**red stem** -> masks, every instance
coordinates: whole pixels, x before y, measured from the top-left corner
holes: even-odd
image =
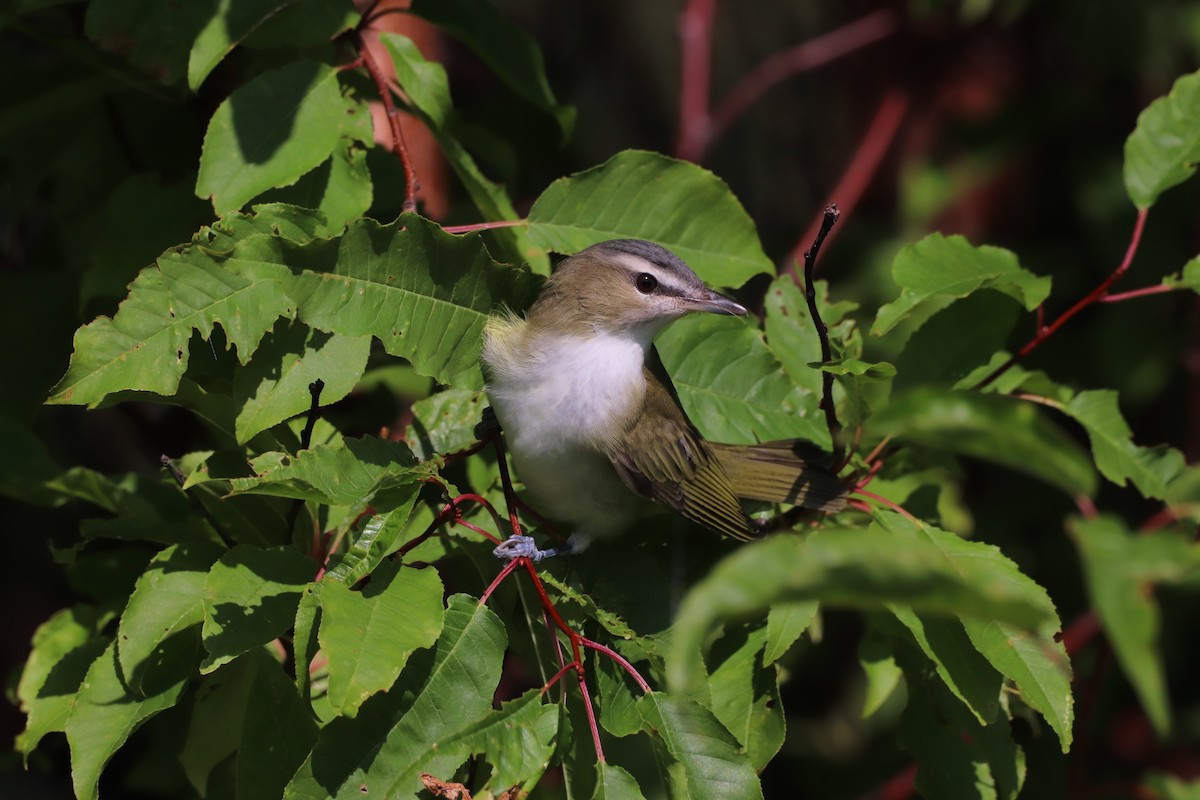
[[[1110,294],[1100,298],[1098,302],[1108,303],[1121,302],[1126,300],[1176,291],[1182,288],[1181,286],[1171,286],[1163,284],[1159,284],[1151,286],[1116,294]]]
[[[860,487],[856,487],[851,493],[862,495],[902,515],[915,524],[919,525],[921,524],[917,518],[901,506],[886,498],[868,491]]]
[[[710,137],[711,119],[708,106],[711,65],[711,44],[716,5],[716,0],[688,0],[680,19],[679,27],[681,48],[679,126],[675,151],[676,157],[694,162],[700,158]]]
[[[892,90],[882,100],[863,138],[833,191],[828,195],[830,203],[836,200],[843,216],[850,216],[874,177],[884,157],[895,138],[908,109],[910,99],[906,91]],[[794,249],[785,270],[794,274],[795,264],[802,260],[804,247],[815,238],[822,224],[823,212],[811,224]]]
[[[898,18],[891,9],[881,9],[836,29],[770,57],[742,77],[717,105],[713,112],[705,147],[771,89],[786,79],[841,58],[888,36],[897,29]]]
[[[1065,311],[1049,325],[1040,326],[1034,337],[1016,353],[984,379],[976,388],[981,389],[988,386],[1054,334],[1064,324],[1085,308],[1103,299],[1107,294],[1108,290],[1129,268],[1139,246],[1149,209],[1139,209],[1132,234],[1123,259],[1114,271],[1092,291]]]
[[[384,107],[392,136],[392,148],[401,161],[405,172],[406,192],[402,207],[403,211],[410,212],[416,210],[416,193],[419,185],[403,133],[400,121],[400,111],[395,104],[390,84],[380,65],[372,54],[361,32],[356,37],[356,49],[376,87]]]
[[[455,226],[444,226],[443,230],[449,233],[458,234],[501,228],[514,227],[522,226],[527,224],[527,220],[521,219],[519,220],[504,220],[467,224]]]
[[[631,663],[615,651],[606,646],[582,636],[580,636],[580,643],[586,647],[593,649],[603,653],[616,662],[630,675],[644,692],[648,693],[652,691],[651,687],[632,665]]]

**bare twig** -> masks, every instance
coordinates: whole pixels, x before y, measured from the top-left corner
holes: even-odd
[[[392,149],[402,163],[405,172],[406,192],[402,207],[403,211],[410,212],[416,210],[416,196],[419,186],[411,158],[402,129],[399,109],[395,103],[390,82],[372,53],[361,30],[355,32],[355,49],[376,87],[387,116],[392,137]]]
[[[822,320],[817,306],[814,273],[817,258],[821,245],[840,215],[836,204],[830,204],[825,209],[822,223],[810,247],[804,254],[805,291],[808,308],[820,341],[822,362],[832,361],[832,354],[827,327]],[[833,463],[841,462],[843,449],[839,441],[841,428],[832,395],[834,375],[827,371],[822,371],[822,398],[819,405],[824,412],[833,445]]]

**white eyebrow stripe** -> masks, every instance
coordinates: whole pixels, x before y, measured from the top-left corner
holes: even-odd
[[[669,270],[658,264],[649,261],[639,256],[627,253],[612,253],[611,259],[633,272],[644,272],[652,274],[659,282],[665,288],[680,294],[686,294],[690,287],[679,280],[673,271]]]

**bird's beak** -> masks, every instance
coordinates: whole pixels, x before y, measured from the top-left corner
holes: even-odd
[[[747,314],[747,309],[736,302],[718,293],[706,289],[702,294],[684,300],[684,304],[688,311],[704,312],[739,316]]]

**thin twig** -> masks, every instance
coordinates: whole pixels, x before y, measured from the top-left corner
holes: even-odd
[[[652,691],[650,686],[631,663],[614,650],[606,646],[580,635],[581,644],[588,648],[593,649],[606,655],[623,668],[635,681],[644,692],[648,693]]]
[[[419,185],[403,133],[400,118],[400,112],[392,96],[392,90],[387,77],[371,52],[360,29],[355,35],[355,48],[376,87],[386,113],[392,137],[392,150],[400,160],[404,168],[406,187],[402,210],[409,212],[416,210],[416,195]]]
[[[716,0],[688,0],[680,18],[679,33],[681,46],[679,123],[675,151],[677,158],[694,161],[700,158],[710,136],[709,91],[711,67],[711,49]]]
[[[852,213],[876,174],[883,159],[895,138],[909,106],[909,94],[900,90],[893,90],[883,98],[865,134],[834,189],[827,197],[836,198],[844,215]],[[785,268],[789,273],[801,259],[802,248],[816,236],[823,222],[823,216],[814,220],[796,246]]]
[[[1033,338],[1023,346],[1020,350],[981,381],[975,388],[981,389],[991,384],[1050,337],[1069,320],[1085,308],[1103,299],[1112,285],[1127,272],[1138,249],[1149,209],[1140,209],[1136,218],[1132,234],[1123,259],[1114,271],[1094,289],[1068,309],[1048,325],[1040,326]]]
[[[898,17],[892,9],[884,8],[770,57],[742,77],[715,107],[702,150],[731,124],[742,115],[768,91],[787,79],[855,52],[892,34],[898,26]]]
[[[193,509],[200,513],[212,527],[222,541],[227,547],[231,547],[232,543],[210,510],[192,494],[185,489],[186,478],[169,456],[163,454],[159,456],[161,465],[168,471],[188,500]]]
[[[836,204],[829,204],[825,209],[822,223],[811,246],[804,254],[805,291],[808,308],[820,341],[822,362],[826,363],[832,360],[832,354],[827,327],[822,320],[817,306],[814,274],[817,258],[821,245],[840,215]],[[822,397],[819,406],[824,412],[833,447],[833,463],[841,462],[843,448],[839,441],[841,428],[832,395],[834,375],[827,371],[822,371]]]
[[[886,498],[861,488],[856,487],[853,491],[853,494],[861,495],[894,511],[900,514],[914,524],[921,525],[920,521],[912,514],[898,504]]]
[[[310,407],[307,413],[306,423],[300,438],[300,450],[306,450],[310,448],[312,435],[320,412],[320,396],[325,385],[323,380],[318,379],[309,384],[310,400]],[[291,537],[300,511],[304,504],[303,500],[295,499],[289,509],[286,521],[286,528],[287,536]],[[319,543],[316,539],[319,535],[319,531],[314,531],[313,557],[328,556],[328,552],[321,555]]]
[[[528,224],[527,219],[521,219],[517,220],[503,220],[475,223],[453,226],[444,226],[443,230],[448,233],[457,234],[462,234],[472,232],[503,228],[524,226]]]
[[[1175,286],[1163,284],[1159,284],[1121,293],[1104,295],[1097,302],[1106,303],[1114,303],[1142,297],[1155,295],[1177,291],[1186,288],[1183,286]]]

